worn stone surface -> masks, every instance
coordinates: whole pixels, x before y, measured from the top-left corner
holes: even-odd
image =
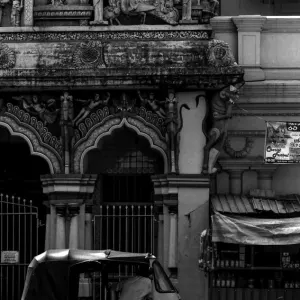
[[[75,86],[79,87],[136,85],[141,86],[157,86],[161,84],[186,87],[191,86],[202,88],[215,88],[231,82],[241,77],[243,72],[233,61],[224,59],[225,65],[220,64],[220,59],[214,53],[228,57],[232,55],[229,48],[221,45],[211,47],[208,39],[210,35],[208,27],[192,28],[192,30],[171,30],[167,27],[156,26],[155,30],[147,31],[148,27],[138,26],[131,30],[89,31],[83,30],[74,32],[57,30],[36,32],[30,29],[24,32],[2,32],[0,39],[0,53],[4,58],[0,64],[0,76],[5,79],[1,81],[2,87],[34,87]],[[221,52],[215,47],[222,47]]]

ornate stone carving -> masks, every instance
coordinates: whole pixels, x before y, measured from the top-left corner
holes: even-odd
[[[83,100],[79,99],[75,99],[75,101],[84,103],[85,104],[86,104],[80,111],[78,115],[74,118],[73,123],[75,125],[77,125],[85,119],[91,112],[94,109],[100,105],[105,106],[107,105],[110,98],[110,93],[107,92],[107,97],[104,99],[103,100],[97,92],[94,96],[94,99]]]
[[[169,24],[174,25],[178,25],[179,16],[179,12],[174,6],[173,0],[168,0],[152,1],[148,4],[140,0],[135,1],[117,0],[110,0],[108,6],[104,8],[104,18],[112,25],[115,20],[119,26],[121,23],[119,17],[122,14],[129,17],[137,16],[140,17],[140,23],[145,25],[146,17],[147,15],[151,15]]]
[[[189,30],[167,31],[158,30],[148,31],[144,30],[134,31],[117,31],[85,32],[71,31],[73,32],[29,32],[7,33],[1,33],[0,41],[19,41],[23,41],[30,42],[28,41],[44,42],[45,40],[49,41],[59,41],[57,40],[66,41],[91,40],[107,41],[116,40],[177,40],[208,40],[211,34],[211,30]],[[27,0],[25,4],[26,7]]]
[[[8,45],[1,43],[0,44],[0,69],[7,69],[12,68],[14,67],[16,62],[15,51],[12,49],[8,47]]]
[[[237,64],[234,57],[228,44],[223,41],[217,40],[213,40],[209,42],[207,50],[207,56],[208,64],[209,66],[218,67],[227,67],[237,65]]]
[[[20,25],[21,17],[21,13],[23,9],[24,4],[23,1],[25,0],[13,0],[12,3],[11,20],[11,24],[16,27],[19,27]]]
[[[199,19],[200,23],[208,24],[210,21],[210,19],[214,17],[219,15],[219,1],[215,0],[200,0],[200,4],[202,12],[201,11],[200,17]]]
[[[164,119],[166,117],[166,113],[164,108],[160,101],[157,100],[154,92],[152,90],[147,96],[143,97],[142,96],[139,90],[138,92],[138,96],[142,104],[142,106],[146,107],[147,105],[151,108],[152,112],[156,113],[158,116]]]
[[[90,22],[90,25],[105,25],[109,23],[103,19],[103,0],[93,0],[94,14],[94,20]],[[110,0],[109,3],[112,1],[113,0]]]
[[[78,68],[106,68],[103,55],[103,46],[101,42],[95,41],[89,41],[91,42],[84,43],[80,43],[76,48],[73,54],[73,59],[74,65]]]
[[[34,129],[39,136],[41,140],[44,144],[49,146],[52,147],[54,152],[56,152],[56,154],[60,159],[62,156],[62,145],[60,141],[48,131],[47,127],[43,126],[45,125],[35,117],[30,116],[30,114],[16,106],[10,103],[7,103],[7,111],[3,113],[5,114],[3,115],[9,115],[12,119],[12,115],[16,119],[21,123],[25,125],[26,124]]]
[[[24,25],[27,26],[32,26],[33,24],[33,0],[26,0],[24,3]]]
[[[57,141],[53,139],[46,138],[44,133],[44,141],[39,133],[36,129],[32,129],[31,124],[32,122],[35,123],[35,120],[31,120],[30,119],[28,114],[23,114],[25,121],[26,117],[27,122],[21,122],[17,116],[4,111],[0,116],[0,124],[8,128],[13,135],[18,135],[22,137],[27,141],[30,146],[31,153],[40,156],[46,160],[50,168],[50,173],[61,173],[61,165],[62,163],[60,155],[53,149]],[[48,141],[52,144],[50,148],[46,141]],[[22,114],[20,109],[17,114]],[[38,124],[41,126],[38,128],[43,128],[41,124]],[[28,124],[28,119],[30,121],[30,125]]]
[[[207,143],[204,148],[204,158],[202,174],[213,174],[218,170],[214,167],[219,156],[224,144],[227,134],[228,119],[231,119],[232,109],[234,102],[238,100],[238,91],[237,87],[231,85],[231,86],[224,89],[220,91],[215,92],[212,97],[211,102],[212,114],[213,122],[211,130],[209,131]]]
[[[101,123],[96,124],[84,139],[82,139],[74,145],[74,173],[81,173],[83,170],[83,159],[85,154],[90,150],[97,147],[99,140],[104,136],[110,134],[114,129],[119,128],[123,126],[127,126],[135,130],[139,134],[147,138],[152,148],[157,149],[160,153],[161,151],[166,163],[167,159],[167,154],[166,156],[167,147],[166,143],[158,131],[157,131],[144,121],[136,117],[127,116],[127,118],[116,115],[117,116],[111,116],[107,118]]]
[[[13,96],[11,100],[18,101],[23,109],[29,113],[37,116],[43,121],[45,126],[48,124],[51,124],[55,122],[57,118],[60,111],[60,109],[56,107],[56,103],[55,99],[48,99],[48,101],[44,102],[43,102],[39,100],[37,95],[34,94],[31,99],[29,99],[23,96]]]
[[[224,147],[223,147],[225,151],[231,158],[235,158],[239,159],[247,157],[250,153],[253,147],[254,140],[250,137],[246,137],[245,139],[245,143],[244,147],[240,150],[235,150],[231,147],[230,140],[229,138],[226,138],[224,145]]]

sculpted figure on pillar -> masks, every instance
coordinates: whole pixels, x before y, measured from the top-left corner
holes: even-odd
[[[227,135],[228,121],[232,116],[232,108],[235,102],[238,100],[239,94],[237,87],[232,85],[214,93],[211,100],[211,105],[213,122],[212,127],[208,135],[208,141],[204,149],[203,174],[212,174],[216,172],[218,168],[215,168],[215,165],[222,149]]]
[[[147,96],[142,97],[142,96],[139,90],[138,92],[138,96],[142,104],[142,106],[146,107],[148,105],[154,113],[155,113],[162,118],[164,118],[166,117],[166,113],[160,101],[156,99],[155,93],[154,92],[150,92]]]
[[[21,13],[23,9],[23,1],[21,0],[13,0],[12,3],[11,20],[11,24],[16,27],[20,27]]]
[[[202,12],[201,16],[200,17],[200,23],[209,23],[211,18],[212,18],[219,15],[219,1],[215,0],[201,0]]]

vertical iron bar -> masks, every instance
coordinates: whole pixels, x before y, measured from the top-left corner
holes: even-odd
[[[125,209],[125,251],[128,252],[128,217],[129,219],[128,214],[128,207],[126,204]],[[128,276],[128,266],[126,263],[125,270],[126,276]]]
[[[144,253],[149,252],[147,248],[147,207],[145,204],[144,209]]]
[[[134,249],[134,207],[132,204],[131,209],[131,217],[132,215],[131,222],[131,234],[132,232],[131,237],[131,252],[135,252]],[[131,267],[131,272],[133,277],[133,264]]]
[[[19,215],[18,230],[18,250],[20,251],[19,254],[19,263],[21,263],[21,252],[20,254],[21,246],[21,238],[20,234],[21,228],[21,214],[20,216],[21,210],[21,199],[22,198],[18,197],[18,211]],[[21,264],[19,264],[18,267],[18,282],[22,281],[21,280]],[[18,291],[19,299],[20,297],[20,291]]]
[[[106,209],[106,249],[109,249],[110,248],[109,243],[109,207],[107,204]]]
[[[24,209],[23,208],[24,214],[24,233],[25,231],[24,238],[24,263],[26,263],[27,253],[27,245],[26,240],[27,242],[26,234],[27,234],[26,217],[26,201],[27,200],[23,199]],[[26,268],[23,267],[23,278],[27,277],[26,276]]]
[[[1,299],[4,298],[3,291],[3,270],[1,265],[0,267],[0,279],[1,277],[0,284],[0,297]],[[0,197],[1,210],[0,211],[3,212],[3,195],[1,192]],[[4,234],[2,235],[1,233],[0,238],[0,249],[4,249],[3,246],[3,238]],[[3,217],[1,213],[0,218],[1,229],[2,227],[3,229]]]
[[[151,216],[150,219],[151,224],[150,222],[151,241],[150,240],[151,248],[151,253],[154,254],[154,235],[153,224],[154,220],[153,215],[153,207],[151,204],[150,211]]]
[[[100,225],[99,228],[100,226],[99,233],[99,248],[100,250],[103,249],[102,246],[102,237],[103,239],[102,231],[103,227],[102,225],[103,221],[102,223],[103,219],[103,207],[104,206],[100,205],[100,222],[99,220]]]
[[[14,201],[15,199],[13,195],[12,197],[12,217],[13,221],[12,228],[13,239],[12,244],[12,250],[15,251],[15,239],[14,237],[15,233],[14,222],[15,224],[14,219],[15,218],[14,209],[15,204]],[[15,274],[14,269],[15,269],[13,265],[12,268],[12,279],[13,281],[11,282],[14,282]],[[12,299],[14,299],[14,288],[12,285]],[[17,283],[20,284],[20,282]],[[19,288],[18,290],[20,290]]]
[[[113,213],[112,218],[113,226],[112,230],[113,232],[112,236],[113,240],[112,246],[115,251],[115,224],[116,220],[115,215],[115,205],[113,205]]]
[[[8,230],[9,226],[8,217],[10,215],[7,215],[6,220],[7,227],[6,228],[6,250],[9,250],[8,244],[9,246],[9,242],[8,235],[9,237]],[[8,279],[8,266],[6,266],[6,298],[9,299],[8,294],[9,296],[9,294],[8,290],[9,292]],[[9,208],[8,204],[9,202],[8,195],[6,195],[6,210],[7,214],[9,212]]]
[[[122,208],[120,204],[119,206],[119,214],[118,212],[119,218],[118,217],[119,223],[118,238],[118,242],[119,246],[118,251],[121,251],[121,241],[122,233],[121,228],[122,216],[121,218],[122,213],[121,208]],[[121,279],[121,266],[119,263],[119,282]]]
[[[138,215],[137,219],[138,223],[137,221],[138,235],[137,234],[138,241],[138,253],[142,252],[140,250],[141,243],[140,236],[140,205],[138,205]]]

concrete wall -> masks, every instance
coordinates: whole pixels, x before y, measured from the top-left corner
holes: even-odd
[[[183,125],[182,130],[180,134],[180,141],[179,145],[180,149],[179,158],[179,169],[181,174],[200,174],[202,170],[203,158],[203,148],[206,142],[206,139],[203,133],[202,128],[202,123],[206,113],[206,105],[205,100],[202,96],[199,100],[199,104],[196,108],[196,98],[200,95],[200,92],[184,92],[176,94],[179,104],[179,109],[182,104],[186,104],[189,106],[190,110],[183,109],[182,113],[183,119]]]
[[[209,211],[209,189],[188,187],[190,188],[179,188],[178,196],[179,200],[178,211],[178,275],[179,289],[182,299],[195,300],[208,300],[208,284],[207,279],[202,271],[200,271],[198,267],[199,247],[199,234],[208,227]]]

